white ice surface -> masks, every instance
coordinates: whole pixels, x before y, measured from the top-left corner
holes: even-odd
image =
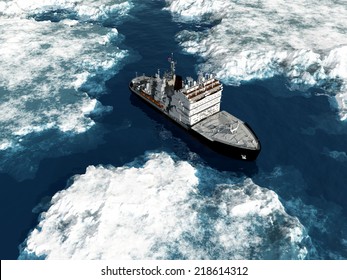
[[[96,124],[90,115],[110,110],[110,106],[103,106],[96,98],[105,91],[104,82],[117,73],[121,66],[128,52],[117,47],[115,42],[119,35],[116,28],[107,28],[98,23],[114,15],[120,18],[128,12],[132,5],[129,1],[75,1],[53,0],[31,1],[0,1],[0,151],[8,151],[12,153],[30,148],[25,146],[24,141],[28,136],[54,129],[68,135],[81,134]],[[72,20],[62,16],[61,21],[57,22],[35,20],[35,16],[56,11],[64,11],[68,14],[75,14]]]
[[[117,49],[108,44],[108,33],[116,34],[116,30],[106,31],[107,33],[96,26],[76,26],[72,29],[63,23],[39,22],[28,19],[15,20],[11,19],[1,19],[0,24],[0,46],[1,50],[0,63],[1,68],[0,77],[0,87],[6,92],[0,98],[0,127],[2,141],[9,141],[18,142],[21,136],[51,128],[56,128],[64,132],[81,133],[90,128],[95,122],[88,116],[96,108],[97,100],[78,90],[83,85],[87,86],[88,79],[98,74],[103,75],[104,80],[108,79],[118,70],[117,65],[126,55],[126,51]],[[98,89],[97,85],[92,88],[96,94]],[[105,39],[100,33],[105,32]]]
[[[106,19],[111,15],[115,13],[118,15],[126,15],[132,5],[130,1],[120,0],[95,0],[97,1],[89,0],[6,0],[0,2],[0,15],[12,17],[24,17],[52,11],[61,11],[72,12],[76,14],[79,20],[86,21],[97,21]]]
[[[264,79],[280,74],[288,78],[293,89],[306,90],[311,87],[322,87],[335,96],[340,111],[339,115],[342,120],[346,119],[347,113],[347,6],[345,1],[332,1],[326,0],[317,2],[313,0],[305,1],[296,0],[292,1],[281,1],[264,0],[255,2],[230,0],[166,0],[169,9],[177,20],[191,23],[191,29],[180,32],[177,36],[178,41],[188,53],[197,54],[205,59],[205,63],[201,66],[201,70],[215,72],[225,83],[234,84],[253,79]],[[194,31],[195,26],[212,22],[214,26],[203,31]]]
[[[41,215],[39,224],[29,235],[22,249],[20,258],[42,257],[48,259],[169,259],[173,258],[188,259],[260,259],[264,258],[297,259],[304,258],[307,252],[304,241],[307,237],[305,230],[297,218],[288,215],[274,192],[253,183],[250,179],[240,180],[236,178],[223,179],[218,172],[211,169],[200,172],[201,167],[194,167],[186,161],[177,161],[165,153],[154,153],[148,155],[142,166],[137,163],[128,166],[118,167],[89,166],[84,174],[73,177],[73,182],[68,188],[57,193],[53,197],[49,209]],[[210,196],[201,194],[199,190],[203,184],[209,184],[211,177],[216,191]],[[207,176],[205,181],[201,176]]]

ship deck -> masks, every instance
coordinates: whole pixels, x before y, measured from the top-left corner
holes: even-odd
[[[260,148],[259,142],[256,137],[250,129],[240,120],[234,116],[224,111],[221,111],[211,116],[192,126],[191,129],[192,129],[211,141],[216,141],[242,148],[253,150],[256,150]]]

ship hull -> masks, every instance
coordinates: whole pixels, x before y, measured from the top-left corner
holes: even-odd
[[[129,87],[130,91],[135,94],[147,103],[148,103],[165,115],[173,122],[187,130],[190,134],[196,138],[201,142],[209,147],[213,150],[223,155],[237,159],[249,161],[254,161],[258,156],[260,152],[261,148],[259,140],[257,139],[259,143],[259,149],[247,149],[216,141],[212,141],[206,138],[198,132],[192,129],[188,126],[178,121],[173,118],[168,114],[159,106],[151,101],[133,88],[130,82]],[[244,124],[253,132],[251,128],[245,123]]]
[[[242,148],[216,141],[212,141],[206,138],[199,133],[189,128],[189,132],[203,143],[208,146],[213,150],[219,153],[227,156],[230,157],[241,160],[252,161],[256,160],[259,154],[261,149],[258,149],[254,150]],[[260,141],[259,144],[260,146]]]

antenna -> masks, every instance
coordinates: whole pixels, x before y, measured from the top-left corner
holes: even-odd
[[[173,53],[171,53],[171,57],[168,58],[170,59],[168,59],[170,63],[171,73],[172,76],[176,75],[175,74],[175,65],[178,63],[174,61],[174,57]]]

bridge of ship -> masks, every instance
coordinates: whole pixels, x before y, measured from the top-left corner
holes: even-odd
[[[190,102],[194,102],[198,101],[206,96],[210,95],[219,91],[223,88],[221,84],[218,80],[214,79],[211,80],[209,80],[203,84],[194,86],[183,91],[183,92]],[[193,90],[191,89],[194,88]]]

